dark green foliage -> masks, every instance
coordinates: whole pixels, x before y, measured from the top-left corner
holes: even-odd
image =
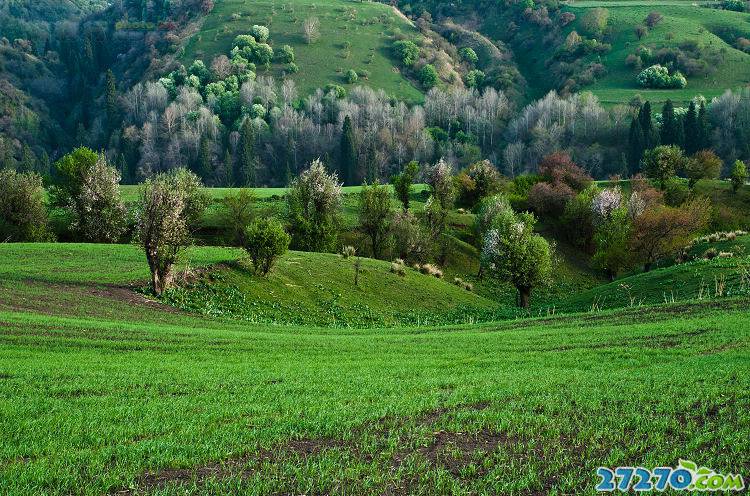
[[[94,167],[99,157],[97,153],[90,149],[85,147],[79,147],[64,156],[54,164],[54,175],[55,183],[51,189],[51,195],[54,205],[63,207],[68,205],[80,192],[86,171]]]
[[[688,107],[688,110],[684,118],[684,148],[687,155],[691,155],[701,149],[701,133],[698,122],[698,115],[694,101],[691,101]]]
[[[359,230],[369,238],[373,258],[381,258],[389,231],[392,218],[391,199],[389,188],[376,182],[371,185],[364,184],[360,193],[359,214]]]
[[[233,246],[244,246],[246,230],[255,217],[254,208],[256,198],[252,190],[246,189],[241,189],[237,193],[229,194],[222,199],[222,207],[220,215],[221,219],[220,223],[226,234],[226,241]]]
[[[420,70],[419,75],[419,79],[422,85],[426,89],[430,89],[437,85],[439,81],[439,76],[434,66],[430,64],[427,64]]]
[[[347,115],[344,120],[342,130],[340,149],[340,166],[341,178],[346,186],[355,184],[357,173],[357,151],[353,128],[350,116]]]
[[[634,117],[631,122],[628,139],[628,151],[627,155],[629,171],[632,175],[638,172],[640,168],[640,162],[645,150],[645,139],[639,117]]]
[[[662,111],[662,122],[660,132],[661,140],[661,144],[666,145],[671,145],[682,146],[682,124],[679,119],[675,115],[673,102],[668,99],[665,104]]]
[[[6,242],[33,241],[45,241],[51,238],[48,226],[47,214],[44,202],[44,191],[41,177],[34,172],[21,173],[8,169],[0,169],[0,243]]]
[[[414,42],[407,40],[400,40],[393,43],[393,48],[396,55],[402,62],[406,66],[411,66],[418,60],[420,52],[419,47]]]
[[[414,161],[410,161],[404,168],[401,173],[394,175],[391,179],[391,183],[394,188],[396,196],[402,204],[404,212],[409,210],[409,197],[411,193],[413,183],[416,178],[419,168],[418,162]]]
[[[747,168],[745,163],[737,159],[733,165],[730,175],[732,186],[733,192],[736,193],[744,185],[747,180],[748,176]]]
[[[256,272],[264,276],[268,274],[271,269],[278,258],[287,252],[291,239],[284,229],[282,224],[275,219],[269,218],[255,220],[247,227],[245,232],[243,246],[252,259]]]
[[[255,185],[256,177],[255,178],[256,158],[254,150],[255,142],[255,134],[253,130],[251,121],[248,117],[243,123],[240,132],[240,140],[238,145],[237,158],[237,162],[234,169],[234,182],[236,186],[251,187]]]
[[[675,176],[678,171],[682,170],[685,164],[685,158],[681,149],[673,145],[661,145],[646,152],[643,159],[643,169],[647,176],[652,179],[658,181],[662,190],[666,188],[667,181]]]

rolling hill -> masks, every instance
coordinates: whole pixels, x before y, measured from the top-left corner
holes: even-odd
[[[283,2],[268,0],[249,1],[241,0],[219,0],[210,14],[203,19],[200,29],[188,41],[183,59],[188,64],[195,59],[203,59],[207,64],[216,55],[229,53],[235,36],[247,33],[253,24],[265,25],[269,28],[272,47],[277,48],[287,44],[294,49],[299,72],[291,76],[296,82],[301,95],[308,94],[331,83],[345,85],[345,74],[348,70],[365,71],[369,74],[358,82],[410,102],[421,102],[422,94],[411,82],[402,76],[392,55],[390,46],[396,33],[414,37],[419,33],[407,18],[391,7],[376,2],[352,2],[344,0],[332,0],[324,2],[313,2],[309,0],[294,0]],[[308,44],[303,35],[303,21],[308,18],[318,18],[320,35],[318,41]],[[279,77],[284,68],[276,63],[270,72]]]

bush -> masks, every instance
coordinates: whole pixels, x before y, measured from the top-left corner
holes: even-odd
[[[231,246],[244,246],[246,230],[254,218],[254,210],[255,196],[251,189],[240,189],[239,192],[230,194],[226,196],[222,199],[222,208],[220,214],[221,224],[225,230],[226,240]]]
[[[404,211],[408,211],[409,209],[410,198],[409,198],[412,191],[412,185],[417,175],[419,168],[418,162],[414,161],[410,161],[404,168],[401,173],[394,175],[391,179],[391,183],[393,186],[397,197],[402,204]]]
[[[645,25],[650,28],[654,28],[657,24],[663,20],[663,15],[657,11],[653,11],[648,14],[644,20]]]
[[[459,173],[456,178],[457,190],[457,203],[462,206],[472,208],[483,199],[500,191],[502,184],[502,177],[495,167],[487,160],[482,160],[471,165]]]
[[[353,84],[357,82],[359,78],[359,77],[356,71],[352,69],[350,69],[346,72],[345,79],[348,84]]]
[[[733,192],[736,193],[745,183],[747,179],[748,175],[747,168],[744,162],[736,160],[732,168],[730,175],[732,186]]]
[[[390,271],[393,273],[403,277],[406,275],[406,267],[404,261],[401,259],[395,259],[391,264]]]
[[[543,182],[534,184],[528,194],[528,206],[541,216],[557,218],[562,215],[568,202],[576,196],[576,192],[565,183],[554,183]]]
[[[35,173],[21,173],[8,169],[0,169],[0,242],[39,241],[46,241],[52,239],[48,228],[46,208],[44,202],[45,195],[41,177]]]
[[[359,228],[370,240],[372,254],[373,258],[380,258],[385,245],[387,241],[387,237],[390,227],[392,215],[391,206],[391,198],[389,188],[376,182],[371,185],[364,184],[361,190],[358,217],[359,215]]]
[[[350,245],[346,245],[342,247],[341,254],[342,258],[346,260],[356,255],[356,248]]]
[[[427,234],[423,230],[416,217],[408,211],[395,213],[391,226],[391,231],[395,252],[401,259],[412,261],[423,261],[426,257],[429,250],[429,242]]]
[[[250,30],[250,34],[254,37],[256,41],[260,43],[264,43],[268,40],[269,36],[269,30],[266,26],[258,25],[253,25]]]
[[[472,65],[475,65],[479,59],[475,51],[470,47],[462,47],[459,51],[459,55],[461,59]]]
[[[671,178],[666,184],[664,194],[665,203],[670,206],[677,207],[681,205],[689,198],[690,194],[689,188],[680,180],[676,178]]]
[[[443,272],[437,266],[428,263],[421,265],[420,269],[419,269],[421,273],[426,275],[430,275],[439,279],[443,279]]]
[[[254,221],[248,226],[245,232],[244,248],[251,257],[256,272],[264,276],[269,272],[278,258],[286,252],[290,244],[291,238],[285,231],[281,223],[275,219],[265,218]]]
[[[709,260],[717,257],[719,253],[717,249],[714,247],[712,247],[708,249],[703,253],[702,258]]]
[[[393,49],[396,55],[402,62],[406,66],[411,66],[418,60],[420,53],[420,49],[414,42],[407,40],[398,40],[393,45]]]
[[[636,78],[639,85],[644,88],[663,89],[680,89],[686,87],[687,81],[683,75],[677,70],[674,74],[670,74],[667,68],[658,64],[655,64],[641,71]]]
[[[434,87],[438,84],[439,78],[438,72],[433,65],[427,64],[420,70],[419,75],[419,79],[422,85],[426,89],[430,89]]]
[[[295,60],[295,55],[294,51],[292,47],[288,45],[283,45],[276,53],[277,58],[281,63],[292,64]]]

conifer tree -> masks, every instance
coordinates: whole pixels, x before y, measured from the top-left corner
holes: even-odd
[[[691,101],[684,119],[684,146],[686,154],[691,155],[699,150],[700,143],[700,139],[698,127],[698,118],[695,103]]]
[[[236,186],[255,187],[255,156],[254,151],[255,137],[249,117],[244,122],[240,130],[240,139],[238,147],[238,156],[237,163],[234,169],[234,181]]]
[[[343,124],[341,140],[341,177],[345,185],[352,185],[355,180],[357,163],[356,148],[352,124],[349,116],[347,114]]]

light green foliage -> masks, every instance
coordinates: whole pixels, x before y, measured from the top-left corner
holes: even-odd
[[[245,243],[245,234],[247,228],[255,217],[255,213],[254,209],[256,200],[256,196],[252,190],[248,189],[240,189],[239,191],[231,193],[221,199],[220,221],[219,222],[225,231],[227,242],[234,246],[243,246]]]
[[[628,246],[631,227],[631,220],[628,215],[627,208],[620,207],[611,212],[610,216],[598,224],[594,236],[594,242],[596,249],[592,261],[594,266],[606,272],[610,278],[614,279],[621,270],[629,265],[631,258]]]
[[[83,178],[86,171],[94,166],[99,158],[97,153],[90,149],[85,147],[78,147],[58,160],[54,165],[56,178],[55,183],[51,189],[51,196],[54,205],[63,207],[68,205],[79,193],[82,186]]]
[[[284,45],[277,51],[276,55],[278,59],[282,63],[292,64],[295,60],[295,53],[293,48],[289,45]]]
[[[419,47],[412,41],[408,40],[399,40],[393,43],[393,49],[396,55],[405,66],[411,66],[419,59],[420,51]]]
[[[485,74],[482,70],[474,69],[466,73],[464,80],[467,86],[471,88],[481,88],[484,82]]]
[[[431,64],[426,64],[419,72],[419,79],[422,85],[426,89],[430,89],[437,85],[439,81],[439,76],[435,67]]]
[[[598,7],[588,10],[586,13],[580,20],[580,26],[585,34],[595,37],[602,35],[607,26],[609,18],[609,11],[604,8]]]
[[[370,185],[365,184],[360,193],[359,220],[359,228],[369,239],[373,258],[379,258],[382,256],[389,232],[393,214],[391,206],[391,193],[388,187],[376,182]]]
[[[639,85],[645,88],[660,89],[681,89],[687,87],[687,80],[678,70],[671,74],[667,68],[658,64],[655,64],[641,71],[636,78]]]
[[[747,179],[748,175],[747,168],[744,162],[736,160],[732,167],[730,175],[731,182],[732,184],[732,188],[735,193],[744,185]]]
[[[496,278],[510,282],[519,292],[519,307],[528,308],[532,289],[550,283],[552,271],[552,249],[547,241],[539,235],[534,233],[535,217],[529,213],[514,214],[506,210],[501,210],[495,217],[492,227],[486,234],[482,246],[482,266],[487,273]]]
[[[502,194],[498,194],[482,199],[477,208],[475,220],[475,229],[478,240],[482,243],[487,233],[492,227],[496,221],[496,217],[502,217],[506,219],[513,215],[511,206],[506,196]]]
[[[471,65],[477,64],[479,58],[473,48],[469,47],[462,47],[459,51],[459,56],[465,61]]]
[[[47,223],[47,213],[44,201],[45,195],[40,176],[32,172],[20,173],[10,169],[0,169],[0,242],[39,241],[49,240],[50,236]]]
[[[126,211],[119,192],[120,173],[108,163],[102,153],[93,166],[80,169],[81,177],[76,180],[81,182],[77,193],[69,199],[68,207],[72,214],[71,229],[82,239],[86,241],[103,243],[108,242],[117,242],[125,231]]]
[[[357,82],[359,78],[359,77],[357,73],[354,69],[350,69],[346,72],[345,79],[348,84],[353,84]]]
[[[270,32],[266,26],[258,25],[253,25],[250,30],[250,33],[257,42],[261,43],[265,43],[268,41]]]
[[[676,173],[684,167],[685,163],[685,158],[682,151],[679,147],[672,145],[662,145],[646,151],[643,158],[643,170],[648,177],[658,181],[662,189],[665,189],[667,181],[676,175]]]
[[[271,269],[278,258],[286,253],[290,243],[291,239],[280,222],[274,219],[263,218],[252,222],[246,229],[244,238],[243,246],[250,256],[253,262],[256,272],[264,276],[268,274]]]

